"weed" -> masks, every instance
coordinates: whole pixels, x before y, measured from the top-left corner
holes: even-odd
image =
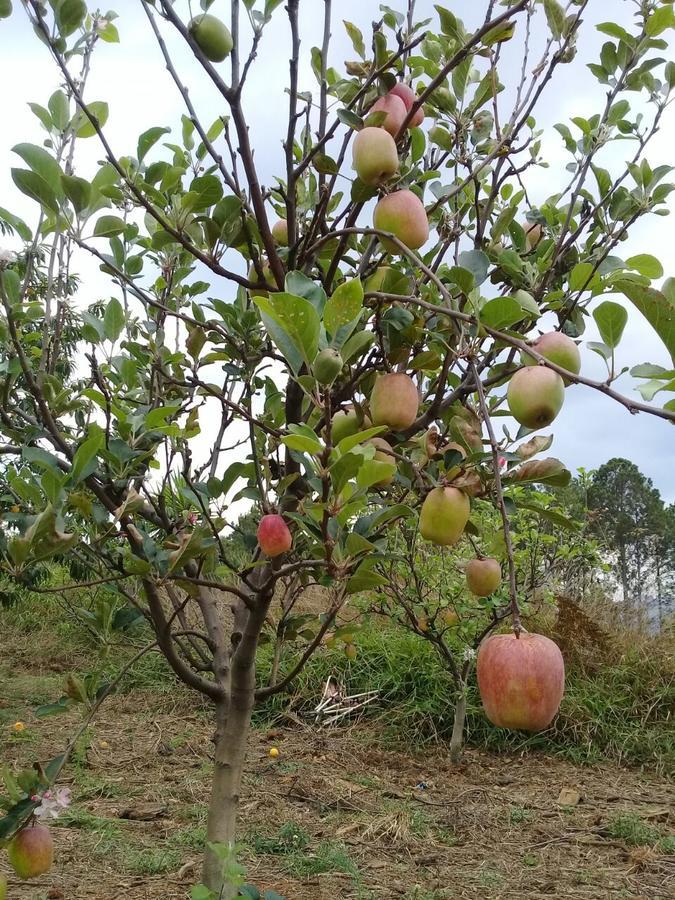
[[[255,833],[252,837],[251,842],[256,854],[290,854],[306,848],[311,838],[304,829],[291,821],[281,826],[275,836],[269,837]]]
[[[511,806],[509,810],[509,820],[511,825],[517,825],[529,822],[532,817],[532,812],[524,807],[520,806]]]
[[[176,849],[143,848],[138,850],[134,849],[127,850],[123,855],[122,860],[124,869],[131,874],[142,875],[156,875],[176,870],[180,865],[182,857],[180,851]]]
[[[324,873],[342,872],[354,876],[358,876],[358,870],[343,844],[327,841],[320,843],[313,853],[293,853],[286,858],[284,867],[289,874],[299,878],[309,877]]]
[[[608,836],[621,841],[630,846],[646,846],[653,847],[668,855],[675,854],[675,834],[668,834],[664,835],[661,829],[643,821],[637,814],[631,813],[618,815],[609,821],[606,829]]]

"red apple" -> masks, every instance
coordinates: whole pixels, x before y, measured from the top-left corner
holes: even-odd
[[[268,557],[275,557],[288,551],[292,545],[292,537],[289,529],[282,516],[278,514],[266,514],[261,518],[257,531],[257,538],[261,549]]]
[[[51,833],[47,827],[39,824],[25,827],[17,833],[8,846],[8,855],[10,864],[18,876],[25,880],[37,877],[49,871],[53,862],[53,841]]]
[[[429,223],[425,208],[421,200],[411,190],[399,190],[382,197],[377,204],[373,213],[373,224],[375,229],[391,233],[401,241],[404,245],[413,250],[419,249],[427,242],[429,235]],[[391,253],[400,253],[399,248],[390,240],[386,238],[381,238],[382,245]]]
[[[386,118],[380,127],[387,131],[394,138],[402,126],[407,114],[406,106],[402,99],[390,93],[379,98],[371,107],[370,112],[385,112]]]
[[[417,96],[412,88],[407,84],[403,82],[398,82],[389,92],[389,94],[397,96],[403,100],[408,113],[416,100]],[[415,113],[409,123],[408,128],[416,127],[420,125],[424,119],[424,111],[421,106]]]
[[[512,633],[491,636],[482,642],[477,659],[477,675],[480,694],[485,712],[489,720],[496,726],[535,732],[545,729],[557,714],[564,691],[564,662],[559,647],[547,637],[533,633],[521,633],[519,638]]]

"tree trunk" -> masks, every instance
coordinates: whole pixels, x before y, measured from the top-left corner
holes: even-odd
[[[466,713],[466,684],[461,683],[454,715],[453,728],[450,745],[450,761],[454,764],[459,763],[462,756],[464,728]]]
[[[207,843],[217,845],[222,853],[206,848],[203,868],[203,883],[215,893],[219,900],[230,900],[238,895],[238,888],[231,884],[232,878],[228,870],[235,861],[234,853],[237,817],[243,769],[253,705],[253,689],[247,695],[240,693],[236,700],[233,694],[232,704],[226,716],[223,727],[219,728],[216,741],[212,787],[207,820]],[[228,859],[226,852],[227,848],[231,854]]]

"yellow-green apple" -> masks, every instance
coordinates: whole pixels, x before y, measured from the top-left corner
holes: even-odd
[[[284,246],[288,246],[288,224],[287,220],[282,218],[275,222],[272,228],[271,233],[277,244]]]
[[[479,597],[486,597],[493,593],[499,586],[501,582],[501,566],[497,559],[481,557],[470,560],[464,569],[468,588],[475,595]]]
[[[403,82],[399,82],[388,92],[399,97],[403,100],[406,108],[406,112],[409,112],[413,104],[416,100],[417,96],[411,87],[407,84]],[[410,121],[408,126],[409,128],[420,126],[424,119],[424,112],[422,107],[419,107]]]
[[[386,114],[386,118],[380,127],[387,131],[393,137],[395,137],[403,124],[407,114],[406,106],[403,100],[399,97],[390,93],[381,97],[374,103],[369,112],[382,112]]]
[[[9,861],[16,874],[22,879],[26,880],[37,877],[49,871],[52,865],[54,849],[52,835],[46,826],[39,824],[34,824],[23,828],[13,838],[7,848]]]
[[[392,136],[382,128],[372,127],[366,127],[357,133],[353,141],[352,152],[353,167],[361,181],[365,184],[371,186],[376,186],[391,179],[399,170],[399,160],[396,145]]]
[[[543,231],[542,226],[538,223],[525,223],[524,227],[526,244],[528,250],[534,249],[539,243],[543,236]]]
[[[231,52],[233,45],[231,33],[221,20],[211,14],[201,14],[194,17],[190,22],[188,28],[190,34],[206,58],[212,62],[222,62]]]
[[[262,269],[264,277],[264,281],[271,287],[276,287],[276,282],[268,261],[264,260],[261,260]],[[257,283],[260,279],[255,267],[252,263],[248,272],[248,277],[249,281]],[[268,292],[262,289],[250,289],[250,293],[252,297],[268,297]]]
[[[564,661],[559,648],[551,639],[538,634],[524,632],[517,638],[514,633],[492,635],[481,644],[477,660],[477,675],[480,694],[485,712],[489,719],[495,726],[530,731],[540,731],[549,725],[558,711],[564,692]]]
[[[570,337],[558,331],[541,334],[531,345],[533,349],[546,359],[564,368],[575,375],[579,373],[581,366],[581,359],[578,346]],[[528,354],[522,353],[522,362],[529,367],[537,364],[537,360]]]
[[[459,621],[459,617],[455,610],[451,608],[446,608],[443,613],[443,620],[446,625],[450,627],[457,625]]]
[[[343,366],[343,362],[339,352],[335,349],[329,347],[319,352],[315,358],[312,367],[315,378],[322,385],[331,385],[335,380],[339,374]]]
[[[519,369],[510,379],[507,394],[510,412],[519,423],[530,429],[535,429],[547,426],[556,418],[564,402],[564,382],[559,374],[541,365]]]
[[[260,548],[268,557],[276,557],[290,550],[292,543],[292,537],[289,529],[281,514],[266,514],[261,518],[257,530],[257,537]]]
[[[416,194],[409,190],[400,190],[387,195],[379,200],[373,214],[373,222],[375,229],[391,233],[410,249],[418,249],[425,244],[429,236],[429,225],[426,211],[423,204]],[[392,241],[381,237],[381,242],[389,252],[396,253],[401,252]]]
[[[385,440],[377,436],[370,439],[368,443],[374,446],[376,449],[373,459],[385,463],[396,466],[396,460],[392,453],[392,446]],[[390,474],[373,485],[375,487],[385,487],[393,482],[395,475],[395,470],[392,470]]]
[[[411,378],[405,373],[394,372],[378,376],[370,396],[370,410],[374,425],[385,425],[394,430],[404,429],[412,425],[417,416],[419,404],[419,395],[417,387]]]
[[[419,518],[419,531],[423,538],[437,545],[446,546],[454,544],[460,539],[470,515],[470,502],[468,496],[457,488],[451,487],[435,487],[428,493],[422,505]]]
[[[333,446],[337,445],[342,440],[368,428],[372,427],[371,421],[366,417],[362,417],[359,413],[353,406],[349,406],[346,410],[338,410],[333,416],[331,420],[331,439]]]

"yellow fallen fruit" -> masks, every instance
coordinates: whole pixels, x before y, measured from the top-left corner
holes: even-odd
[[[13,724],[12,729],[13,731],[18,733],[23,731],[26,727],[24,723],[20,721],[18,721]]]
[[[279,754],[279,749],[275,747],[271,747],[269,751],[269,756],[274,759],[278,758]]]

